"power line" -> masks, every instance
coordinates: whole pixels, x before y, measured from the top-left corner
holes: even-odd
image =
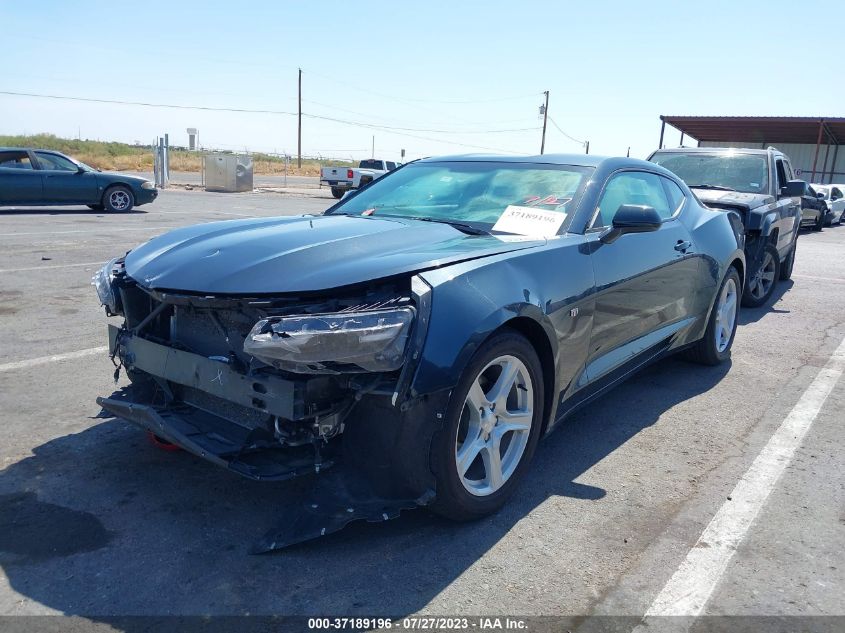
[[[51,95],[10,91],[0,91],[0,95],[5,95],[96,103],[115,105],[128,105],[146,107],[183,109],[238,113],[296,116],[298,113],[278,110],[214,107],[210,106],[197,106],[177,104],[166,104],[146,102],[127,101],[58,95]],[[408,132],[418,132],[453,134],[462,134],[460,130],[446,130],[438,131],[422,129],[393,127],[340,119],[320,115],[301,113],[304,117],[370,129],[374,129],[397,135],[440,143],[444,143],[476,149],[481,149],[509,153],[519,153],[507,150],[485,146],[462,143],[451,140],[436,139],[407,133]]]
[[[570,140],[583,146],[586,144],[586,141],[582,141],[574,138],[561,129],[551,116],[548,116],[548,118],[553,124],[558,131]]]

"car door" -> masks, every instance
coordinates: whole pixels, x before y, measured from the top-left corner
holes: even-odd
[[[822,212],[821,207],[822,203],[817,196],[817,192],[812,188],[810,184],[805,183],[804,192],[802,196],[802,220],[806,222],[816,222]]]
[[[845,210],[845,195],[840,187],[833,185],[829,188],[831,193],[830,200],[830,207],[836,217],[841,218],[843,213]]]
[[[588,381],[593,382],[631,362],[635,362],[663,344],[676,332],[692,322],[699,310],[698,292],[703,279],[691,234],[679,218],[685,206],[693,203],[673,181],[651,172],[631,170],[618,172],[609,178],[602,193],[587,235],[589,241],[596,283],[595,310],[586,370]],[[625,234],[610,244],[602,243],[598,238],[611,223],[617,209],[624,204],[652,206],[663,219],[660,228],[653,232]]]
[[[92,172],[80,170],[79,166],[66,157],[52,152],[34,151],[35,156],[42,177],[44,201],[62,204],[93,204],[99,201],[98,185],[96,175]]]
[[[775,175],[776,179],[775,188],[777,201],[778,221],[778,240],[776,247],[782,258],[788,256],[801,223],[801,205],[798,199],[784,195],[783,188],[787,186],[788,182],[794,178],[792,167],[787,159],[778,157],[775,161]]]
[[[42,182],[40,173],[34,169],[29,153],[25,150],[6,150],[0,152],[0,205],[37,203],[42,197]]]

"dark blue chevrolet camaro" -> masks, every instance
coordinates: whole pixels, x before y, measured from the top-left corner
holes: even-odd
[[[705,365],[727,360],[734,337],[745,267],[739,218],[703,207],[682,181],[659,165],[634,159],[549,154],[531,157],[456,156],[412,162],[350,195],[319,216],[282,217],[218,222],[179,229],[151,240],[105,266],[93,279],[108,314],[122,316],[122,323],[108,326],[112,358],[127,371],[132,387],[97,401],[109,412],[139,424],[158,437],[250,478],[272,480],[332,470],[362,485],[347,517],[331,510],[321,518],[322,533],[303,528],[288,543],[336,529],[353,518],[385,519],[404,503],[418,503],[457,520],[477,518],[497,510],[513,492],[531,460],[538,440],[565,416],[653,360],[678,351]]]

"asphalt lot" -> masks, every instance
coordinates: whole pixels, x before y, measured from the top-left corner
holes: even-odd
[[[672,358],[655,365],[569,420],[540,446],[528,478],[504,511],[478,523],[456,525],[418,510],[383,524],[355,524],[337,534],[269,555],[249,555],[249,546],[273,525],[285,519],[307,491],[308,480],[278,484],[249,482],[186,454],[158,451],[132,424],[101,416],[94,397],[115,391],[112,366],[104,351],[106,321],[89,281],[102,262],[163,231],[186,224],[240,217],[319,212],[334,201],[326,190],[298,196],[267,193],[225,194],[172,190],[131,215],[111,215],[76,209],[0,209],[0,407],[4,424],[0,456],[0,615],[68,613],[98,619],[112,615],[283,614],[316,615],[501,614],[578,616],[596,614],[643,616],[682,564],[714,517],[801,398],[824,372],[833,385],[781,477],[727,564],[702,612],[715,615],[845,615],[845,380],[825,367],[845,337],[845,226],[801,234],[793,281],[780,283],[769,306],[742,312],[731,364],[708,369]]]

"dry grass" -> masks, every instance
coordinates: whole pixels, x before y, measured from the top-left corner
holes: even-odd
[[[0,146],[41,148],[59,151],[96,168],[109,171],[153,171],[153,153],[149,147],[134,146],[122,143],[69,139],[63,139],[47,133],[29,136],[0,136]],[[199,172],[201,168],[201,153],[178,150],[171,150],[170,159],[170,168],[172,172]],[[291,175],[318,176],[321,166],[350,165],[349,161],[303,159],[301,168],[297,168],[295,160],[291,161],[287,173]],[[285,164],[283,159],[263,154],[253,154],[254,174],[268,175],[285,173]]]

